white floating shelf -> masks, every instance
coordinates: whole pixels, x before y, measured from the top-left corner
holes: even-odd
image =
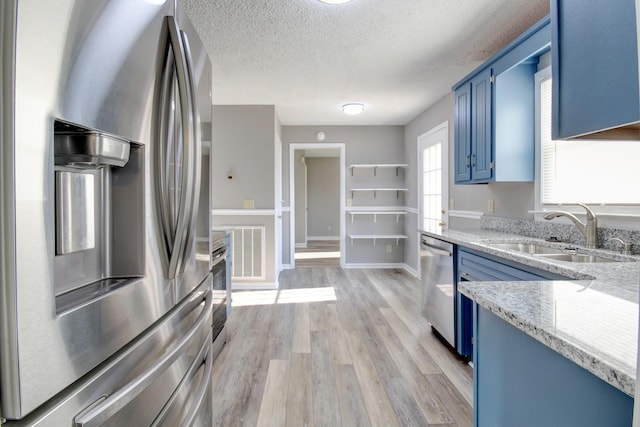
[[[377,221],[377,215],[396,215],[396,222],[398,223],[401,215],[406,215],[406,211],[376,211],[369,210],[365,211],[348,211],[351,216],[351,222],[354,223],[354,216],[359,215],[373,215],[373,222],[376,223]]]
[[[373,170],[374,176],[376,176],[378,168],[396,168],[396,176],[398,176],[400,168],[407,168],[409,164],[388,164],[352,164],[348,166],[351,170],[351,174],[353,177],[354,169],[359,169],[372,168]]]
[[[399,240],[408,238],[406,235],[397,234],[393,234],[383,235],[384,234],[376,235],[357,235],[349,234],[348,236],[351,240],[351,245],[353,245],[353,241],[359,239],[364,239],[373,240],[374,247],[376,243],[376,240],[381,239],[395,239],[397,247],[399,243]]]
[[[401,192],[408,191],[408,188],[352,188],[348,191],[351,191],[351,195],[353,199],[354,193],[355,192],[359,192],[372,191],[374,194],[374,198],[376,198],[377,194],[375,194],[379,191],[395,191],[398,199],[399,197],[399,193]]]

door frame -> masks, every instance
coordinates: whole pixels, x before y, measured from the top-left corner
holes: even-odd
[[[445,212],[443,215],[443,221],[448,227],[449,217],[449,205],[448,201],[449,197],[449,154],[450,144],[449,121],[447,120],[434,127],[417,137],[417,178],[418,200],[417,200],[418,214],[417,223],[419,231],[423,226],[424,209],[423,180],[423,161],[422,156],[424,148],[429,142],[434,143],[429,140],[440,132],[444,132],[444,140],[447,146],[442,148],[442,187],[443,209]],[[417,239],[415,250],[417,255],[416,259],[420,260],[420,239]],[[421,265],[418,261],[418,273],[421,274]]]
[[[295,209],[295,151],[298,150],[312,149],[316,150],[321,149],[339,149],[340,181],[339,187],[340,197],[339,209],[340,211],[340,228],[339,232],[340,240],[340,266],[344,268],[345,262],[345,238],[344,231],[346,230],[345,209],[345,190],[346,176],[345,153],[345,143],[291,143],[289,146],[289,184],[290,212],[289,216],[290,222],[290,264],[291,268],[295,268],[295,221],[296,214]]]
[[[283,152],[282,141],[280,135],[276,133],[274,140],[274,149],[275,153],[274,160],[274,172],[275,180],[274,203],[275,208],[274,223],[275,249],[275,280],[277,284],[280,273],[283,269],[282,239],[283,229],[283,212],[282,179],[283,171],[282,150]]]

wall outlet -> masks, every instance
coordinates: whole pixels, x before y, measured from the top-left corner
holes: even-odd
[[[454,198],[450,198],[449,203],[449,210],[454,210],[455,208]]]
[[[387,245],[386,249],[387,253],[392,253],[393,251],[393,246],[391,245]]]
[[[254,209],[255,203],[254,199],[245,199],[243,202],[244,209]]]
[[[352,199],[350,198],[349,197],[346,201],[346,205],[348,206],[352,206]]]
[[[488,199],[488,202],[487,209],[489,213],[493,213],[494,211],[494,200],[492,199]]]

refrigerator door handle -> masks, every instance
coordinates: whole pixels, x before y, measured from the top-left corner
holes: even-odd
[[[170,258],[175,236],[172,223],[170,202],[168,194],[169,190],[168,175],[168,133],[171,126],[170,122],[173,111],[172,107],[171,90],[173,77],[174,61],[170,61],[168,54],[169,48],[167,29],[163,34],[164,45],[161,51],[167,60],[156,84],[160,89],[154,110],[158,112],[159,116],[154,128],[157,141],[155,148],[155,155],[154,162],[156,166],[154,175],[156,180],[155,186],[158,199],[157,205],[160,216],[160,224],[163,240],[162,247],[165,251],[166,259]]]
[[[187,248],[189,248],[193,241],[195,233],[195,226],[197,219],[199,201],[201,168],[201,137],[200,122],[197,101],[197,93],[195,87],[193,68],[193,62],[187,34],[180,30],[181,40],[183,44],[186,62],[186,72],[188,79],[188,88],[191,94],[192,122],[193,129],[192,136],[192,155],[193,167],[191,168],[193,179],[193,184],[188,205],[190,210],[189,221],[185,235],[185,250],[183,257],[187,257]],[[181,268],[181,272],[183,272],[187,262],[183,260]]]
[[[204,400],[207,391],[210,386],[210,382],[213,360],[213,356],[211,351],[212,333],[209,333],[197,356],[194,359],[180,383],[160,413],[152,423],[150,427],[158,427],[167,424],[167,416],[176,402],[177,397],[182,393],[182,389],[197,373],[204,366],[204,371],[199,385],[191,404],[186,413],[189,414],[186,423],[183,419],[180,424],[186,426],[191,426],[195,417],[197,416]]]
[[[213,361],[214,357],[209,350],[205,364],[205,370],[203,375],[203,379],[196,393],[196,398],[192,409],[189,413],[189,417],[183,425],[190,426],[194,425],[196,417],[200,412],[200,410],[207,396],[207,392],[210,387],[210,380],[212,372]]]
[[[205,306],[192,327],[181,339],[170,352],[163,355],[155,364],[144,371],[137,377],[96,406],[74,419],[74,427],[89,427],[100,426],[120,410],[131,402],[172,365],[186,350],[190,342],[202,328],[204,323],[210,319],[209,315],[213,299],[210,290],[205,295]],[[186,304],[183,308],[174,314],[175,318],[182,318],[185,311],[192,310],[192,304]]]
[[[186,52],[174,17],[169,16],[165,18],[168,27],[170,43],[176,60],[176,66],[180,103],[181,103],[183,147],[181,190],[175,235],[169,261],[169,278],[174,278],[183,261],[185,250],[188,227],[191,219],[190,202],[194,185],[192,171],[194,167],[194,157],[192,152],[194,144],[194,130],[193,102],[192,93],[190,89],[191,84],[189,80]]]

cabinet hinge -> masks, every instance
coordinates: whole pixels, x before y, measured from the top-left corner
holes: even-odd
[[[495,83],[495,78],[492,74],[490,77],[490,83],[493,84]]]
[[[490,165],[489,166],[492,171],[494,168],[494,162],[490,162]]]

